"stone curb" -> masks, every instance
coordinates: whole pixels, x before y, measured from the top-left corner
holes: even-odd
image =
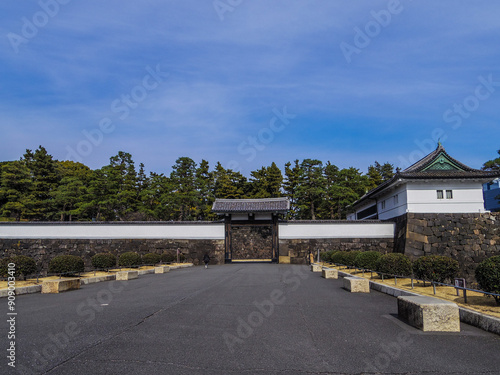
[[[116,280],[116,274],[111,275],[91,277],[89,278],[82,278],[80,281],[80,285],[84,285],[101,282],[107,281]],[[37,293],[41,293],[42,285],[36,285],[21,287],[16,287],[16,295],[30,294]],[[191,263],[179,266],[170,266],[170,269],[174,269],[185,268],[195,266]],[[150,270],[146,270],[138,271],[139,275],[150,274],[154,274],[156,270],[152,269]],[[2,289],[0,292],[0,298],[8,297],[8,289]]]
[[[459,306],[460,320],[462,322],[476,327],[486,331],[500,335],[500,318],[493,317],[485,314]],[[370,288],[376,291],[396,297],[403,296],[420,296],[420,294],[404,290],[370,281]],[[353,275],[340,271],[338,271],[339,277],[352,277]]]
[[[40,285],[34,285],[30,286],[20,287],[16,288],[16,295],[30,294],[35,293],[41,293],[42,286]],[[4,297],[8,297],[8,290],[6,289],[2,289],[4,290],[0,290],[0,298]]]
[[[100,276],[93,277],[87,278],[82,278],[81,281],[81,285],[85,285],[95,283],[106,281],[116,280],[116,274],[112,274],[114,275]]]

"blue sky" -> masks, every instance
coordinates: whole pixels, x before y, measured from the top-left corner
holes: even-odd
[[[315,158],[344,167],[354,166],[364,171],[376,160],[404,167],[435,148],[439,137],[450,155],[475,168],[495,157],[500,145],[500,18],[500,3],[485,0],[399,1],[265,0],[102,1],[52,0],[29,1],[5,0],[0,3],[0,160],[18,159],[26,148],[34,149],[43,144],[56,159],[79,161],[98,169],[120,150],[130,152],[138,165],[142,161],[148,170],[166,174],[179,156],[187,156],[198,162],[206,158],[213,168],[216,161],[246,174],[274,161],[282,168],[287,161]]]

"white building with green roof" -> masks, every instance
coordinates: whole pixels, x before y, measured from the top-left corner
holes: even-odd
[[[397,171],[394,177],[370,191],[352,205],[352,212],[348,216],[348,220],[363,220],[376,219],[385,220],[397,217],[409,212],[416,213],[480,213],[485,212],[483,193],[483,184],[491,181],[500,176],[499,172],[484,171],[471,168],[448,155],[443,146],[439,144],[435,150],[403,171]]]

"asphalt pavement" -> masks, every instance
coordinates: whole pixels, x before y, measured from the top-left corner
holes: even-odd
[[[7,364],[12,361],[4,354],[0,360],[0,374],[274,374],[500,374],[500,336],[463,324],[461,333],[425,333],[409,326],[397,318],[397,299],[374,291],[369,294],[350,293],[342,288],[342,280],[324,279],[305,266],[266,264],[233,264],[227,265],[178,269],[165,274],[145,275],[127,282],[105,282],[83,286],[80,290],[57,294],[20,295],[16,298],[15,343],[15,369]],[[0,342],[6,354],[10,347],[7,298],[0,299],[0,312],[4,317],[0,333]]]

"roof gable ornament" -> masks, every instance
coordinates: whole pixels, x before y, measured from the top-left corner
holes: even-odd
[[[441,152],[429,166],[423,169],[423,171],[464,171],[464,169],[459,167],[456,163],[455,163],[442,152]]]

